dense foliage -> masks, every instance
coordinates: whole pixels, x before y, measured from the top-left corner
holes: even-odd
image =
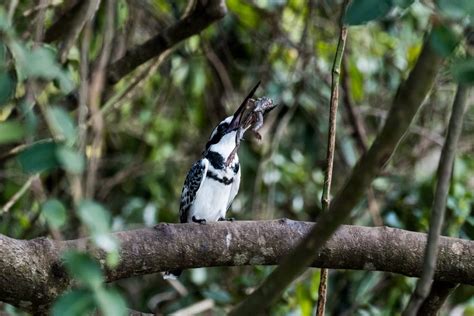
[[[122,57],[128,49],[147,40],[180,18],[186,8],[186,1],[138,0],[102,1],[93,19],[80,27],[61,20],[76,1],[18,1],[0,7],[0,233],[25,240],[42,236],[65,240],[90,235],[97,246],[108,253],[107,262],[95,263],[86,253],[72,252],[63,255],[68,270],[81,285],[58,299],[52,312],[58,315],[79,315],[98,306],[104,315],[120,315],[126,307],[146,312],[169,313],[199,302],[208,302],[215,313],[221,314],[258,286],[273,268],[264,266],[197,269],[186,271],[178,283],[168,283],[159,275],[136,277],[104,286],[100,264],[113,268],[118,260],[118,243],[107,233],[178,220],[179,198],[186,171],[198,157],[213,127],[239,105],[246,93],[259,79],[263,83],[255,95],[272,97],[279,106],[266,121],[261,143],[249,134],[239,153],[242,166],[242,189],[233,204],[230,215],[239,220],[286,218],[313,221],[320,214],[326,150],[331,71],[338,36],[342,2],[287,0],[226,1],[229,11],[224,18],[140,67],[113,86],[107,79],[106,65]],[[386,117],[391,98],[417,58],[427,29],[434,28],[432,42],[439,54],[450,55],[436,82],[432,92],[384,173],[379,176],[351,219],[352,224],[371,226],[386,225],[426,233],[434,190],[434,179],[457,82],[474,83],[474,59],[466,58],[468,42],[473,42],[474,7],[471,1],[408,1],[352,0],[343,21],[351,25],[343,65],[333,188],[336,193],[359,157],[367,150]],[[337,315],[391,315],[403,309],[415,285],[414,279],[380,272],[331,271],[327,313]],[[469,239],[474,238],[474,106],[466,113],[449,195],[444,235]],[[310,269],[287,290],[271,312],[276,315],[312,315],[317,297],[319,269]],[[444,312],[456,310],[474,316],[473,287],[461,286],[448,301]],[[12,306],[1,305],[0,310],[22,314]],[[74,26],[81,32],[74,36]]]

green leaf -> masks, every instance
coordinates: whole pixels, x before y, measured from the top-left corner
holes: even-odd
[[[474,18],[474,1],[470,0],[438,0],[435,2],[444,15],[454,19],[463,19],[467,17]]]
[[[16,141],[21,140],[24,135],[24,130],[21,124],[17,122],[13,122],[9,121],[11,122],[4,122],[0,123],[0,144],[12,142]]]
[[[93,239],[97,246],[98,246],[108,252],[118,251],[118,244],[116,240],[109,234],[101,233],[97,233],[92,235]],[[114,258],[112,258],[106,263],[113,265],[114,263]],[[116,258],[119,254],[115,254]]]
[[[11,28],[11,26],[8,20],[7,15],[3,7],[0,7],[0,30],[5,32],[10,30]]]
[[[76,289],[61,296],[55,303],[52,309],[52,316],[61,316],[65,315],[72,316],[79,316],[88,315],[93,310],[95,306],[94,301],[94,297],[90,290],[82,289]]]
[[[0,74],[0,106],[4,105],[9,102],[12,97],[14,96],[16,88],[16,78],[6,71],[1,71]]]
[[[42,209],[42,214],[45,218],[49,225],[55,228],[58,228],[65,224],[66,218],[66,209],[60,201],[56,199],[50,199],[43,204]]]
[[[393,6],[392,0],[354,0],[350,2],[350,3],[345,14],[343,21],[345,24],[352,25],[359,25],[364,24],[368,22],[385,16],[390,10]]]
[[[110,214],[99,204],[92,201],[86,200],[79,204],[78,215],[81,220],[88,228],[93,234],[100,234],[109,232],[110,222],[111,221]]]
[[[114,289],[99,288],[95,291],[95,295],[98,306],[104,316],[121,316],[127,315],[127,310],[126,303],[121,295]]]
[[[39,47],[28,52],[25,57],[25,73],[29,76],[37,77],[41,77],[47,79],[55,79],[62,70],[59,65],[55,60],[55,57],[53,51],[44,47]]]
[[[61,146],[56,150],[57,159],[63,168],[67,171],[74,174],[79,174],[83,172],[85,165],[85,160],[83,155],[72,149],[66,146]]]
[[[106,263],[108,267],[113,268],[117,266],[120,261],[120,257],[119,255],[118,248],[116,251],[112,251],[108,253],[106,259]]]
[[[67,112],[63,109],[59,107],[52,107],[48,109],[48,117],[53,128],[58,135],[57,136],[66,141],[67,145],[71,146],[75,143],[76,139],[77,133],[76,127],[73,121]]]
[[[70,251],[63,254],[63,258],[67,269],[72,276],[76,279],[84,284],[90,288],[95,290],[101,286],[104,281],[102,271],[98,263],[95,261],[87,254],[75,251]]]
[[[78,211],[78,215],[81,220],[87,227],[91,233],[91,237],[96,245],[108,252],[118,251],[118,242],[113,236],[109,234],[110,230],[110,224],[111,220],[109,212],[103,208],[100,204],[87,200],[80,203]],[[114,264],[113,259],[110,263]]]
[[[32,173],[52,169],[60,165],[56,157],[56,151],[57,147],[55,143],[51,142],[41,143],[35,144],[29,147],[19,154],[18,159],[20,164],[25,172],[29,172]]]
[[[220,288],[216,288],[214,289],[205,290],[204,289],[203,294],[206,298],[208,298],[212,299],[218,303],[223,304],[231,303],[232,299],[230,295],[227,291],[223,290]]]
[[[458,36],[449,28],[442,25],[440,25],[433,28],[430,38],[430,43],[436,52],[441,56],[446,57],[450,55],[459,42]]]
[[[74,87],[73,83],[65,72],[55,58],[55,54],[52,48],[44,47],[38,47],[32,50],[28,49],[25,45],[17,42],[14,42],[9,45],[17,61],[18,69],[22,77],[41,78],[51,80],[58,80],[61,90],[65,93],[69,93]]]
[[[246,27],[250,29],[254,29],[257,28],[258,22],[261,20],[259,16],[258,11],[244,1],[234,0],[228,0],[227,3],[229,10],[238,16],[239,21]]]
[[[39,121],[37,116],[33,108],[32,103],[33,102],[27,102],[27,100],[22,100],[24,101],[19,103],[19,108],[22,113],[23,113],[24,117],[25,134],[29,136],[33,136],[37,134],[36,133],[38,127]]]
[[[470,84],[474,84],[474,58],[469,58],[467,59],[459,60],[453,63],[451,70],[455,79],[459,82],[462,83]]]

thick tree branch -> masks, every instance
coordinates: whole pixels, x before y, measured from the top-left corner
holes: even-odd
[[[181,41],[192,36],[202,31],[214,22],[225,16],[227,9],[224,0],[194,0],[194,7],[191,12],[175,23],[144,43],[132,48],[126,52],[125,56],[110,65],[107,76],[109,83],[115,83],[134,69],[154,57],[158,56],[165,51]]]
[[[313,223],[283,220],[210,223],[206,225],[186,224],[162,224],[155,227],[115,233],[121,244],[121,261],[114,270],[105,270],[106,280],[110,282],[125,278],[180,268],[253,265],[275,265],[293,249],[313,227]],[[18,240],[0,235],[0,300],[22,308],[29,311],[46,310],[56,296],[72,285],[62,265],[60,257],[64,250],[85,248],[101,262],[105,262],[106,255],[101,251],[94,249],[87,239],[64,241],[55,241],[43,238],[31,240]],[[422,261],[426,240],[426,234],[412,232],[385,227],[372,228],[357,226],[341,226],[311,264],[312,266],[339,269],[377,270],[397,273],[409,276],[419,276],[422,270]],[[448,282],[474,284],[474,241],[445,237],[441,237],[439,247],[439,255],[435,279]]]
[[[427,39],[414,67],[409,76],[400,86],[392,103],[391,108],[384,126],[372,145],[369,151],[360,158],[343,188],[332,201],[328,212],[323,213],[313,229],[295,249],[272,273],[257,290],[256,290],[232,311],[229,315],[238,315],[262,312],[268,306],[279,297],[284,290],[314,259],[318,251],[350,214],[352,210],[362,198],[373,180],[383,169],[397,147],[411,123],[415,115],[432,87],[437,73],[442,63],[442,59],[432,48]]]

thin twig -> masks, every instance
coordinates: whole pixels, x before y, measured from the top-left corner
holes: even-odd
[[[336,137],[336,128],[337,112],[339,97],[339,83],[341,64],[342,56],[344,52],[345,44],[347,36],[347,27],[341,24],[341,27],[337,49],[332,70],[332,84],[330,104],[329,124],[328,141],[327,156],[326,158],[327,166],[321,201],[324,212],[329,208],[330,200],[330,191],[331,185]],[[346,0],[344,7],[346,6],[347,2]]]
[[[339,99],[339,84],[340,78],[342,57],[343,57],[347,35],[347,27],[341,22],[344,15],[348,0],[345,0],[343,4],[341,12],[340,23],[340,30],[338,43],[336,53],[333,64],[332,71],[331,93],[329,115],[329,123],[327,149],[326,164],[326,170],[321,200],[323,212],[327,212],[330,204],[330,194],[332,179],[334,160],[336,137],[337,112]],[[321,269],[321,275],[318,293],[318,298],[316,314],[318,316],[324,316],[325,310],[327,291],[328,269]]]
[[[343,90],[343,101],[349,122],[352,127],[352,136],[354,137],[361,154],[365,154],[368,149],[368,141],[367,130],[364,121],[359,112],[355,108],[354,101],[351,96],[351,85],[348,71],[349,67],[348,58],[348,54],[344,54],[342,62],[344,72],[341,81],[341,86]],[[375,195],[374,189],[371,186],[367,191],[367,195],[368,209],[373,222],[377,226],[383,226],[383,219],[381,215]]]
[[[37,45],[43,40],[44,34],[44,26],[45,16],[48,4],[49,4],[49,0],[41,0],[40,3],[41,8],[40,8],[36,17],[37,21],[35,24],[34,35],[35,45]]]
[[[134,178],[138,177],[150,171],[150,166],[146,164],[142,163],[137,163],[122,169],[111,177],[111,178],[103,181],[103,183],[98,191],[97,195],[100,201],[105,199],[113,188],[126,180],[130,180]]]
[[[81,152],[84,152],[87,135],[87,126],[85,122],[88,112],[88,107],[87,107],[89,88],[88,89],[89,66],[89,51],[90,43],[92,35],[92,26],[91,22],[88,22],[85,27],[82,35],[80,63],[80,79],[79,95],[78,126],[79,130],[78,141],[78,147]]]
[[[27,144],[22,144],[15,147],[11,149],[7,152],[1,155],[0,156],[0,163],[10,158],[28,148],[34,145],[52,142],[54,141],[53,138],[46,138]]]
[[[13,19],[13,17],[19,2],[19,0],[11,0],[10,5],[8,11],[7,20],[9,24],[11,24]]]
[[[286,113],[282,117],[279,121],[274,120],[276,126],[273,133],[269,133],[274,136],[271,141],[271,145],[264,152],[257,168],[254,184],[254,188],[252,196],[252,209],[256,210],[260,210],[256,218],[267,218],[272,217],[273,208],[269,208],[269,204],[275,200],[268,193],[268,201],[270,202],[265,205],[261,205],[261,186],[263,170],[265,170],[266,166],[271,163],[273,158],[278,151],[282,139],[290,122],[293,118],[296,112],[300,109],[299,102],[295,101]],[[313,0],[308,0],[308,8],[304,20],[304,26],[302,34],[299,40],[299,44],[296,46],[301,57],[300,69],[297,68],[297,62],[290,72],[290,78],[294,77],[300,72],[304,73],[311,56],[306,53],[306,47],[312,45],[307,45],[307,40],[310,24],[312,20],[314,5]],[[294,97],[294,100],[298,100],[298,97],[304,89],[304,78],[296,83],[292,93]],[[265,125],[271,128],[273,122],[267,122]],[[283,111],[280,106],[277,111]],[[274,186],[270,189],[274,191]]]
[[[42,83],[38,83],[38,81],[33,78],[27,78],[25,86],[25,97],[26,103],[29,109],[26,111],[31,111],[35,105],[35,101],[36,95],[38,91],[42,90]],[[32,27],[34,32],[33,37],[33,47],[32,45],[33,50],[37,48],[43,40],[45,12],[47,8],[40,9],[35,18],[36,20]],[[49,0],[41,0],[40,5],[44,5],[48,4]]]
[[[106,3],[106,23],[104,31],[104,41],[96,69],[92,73],[89,92],[89,104],[92,117],[92,134],[93,140],[91,146],[90,158],[87,171],[85,195],[88,199],[94,196],[98,171],[102,152],[104,128],[103,116],[96,113],[100,113],[100,108],[101,98],[103,94],[105,81],[105,74],[111,53],[114,31],[116,4],[114,0],[108,0]]]
[[[217,75],[221,82],[224,89],[224,95],[228,97],[234,95],[235,90],[232,84],[232,81],[228,72],[225,66],[204,37],[200,37],[201,46],[204,53],[209,63],[214,69]]]
[[[34,179],[38,177],[37,173],[36,175],[31,176],[24,184],[11,198],[2,208],[0,211],[0,213],[4,214],[8,212],[13,205],[21,198],[30,187]]]
[[[384,222],[380,212],[380,208],[377,201],[374,190],[371,186],[367,191],[367,198],[368,210],[371,216],[373,222],[375,226],[383,226]]]
[[[37,11],[44,9],[52,8],[57,6],[60,4],[53,2],[49,3],[41,3],[33,7],[26,10],[22,13],[23,17],[27,17],[31,15]],[[18,0],[15,0],[11,2],[18,2]]]
[[[456,153],[456,148],[462,129],[463,118],[467,105],[467,100],[469,89],[467,86],[459,85],[456,94],[453,105],[452,113],[449,124],[447,134],[439,162],[437,174],[437,183],[432,210],[427,245],[426,245],[422,276],[419,280],[407,306],[402,315],[406,316],[417,315],[418,310],[429,293],[434,274],[438,252],[438,247],[439,237],[444,220],[447,199],[454,160]]]
[[[343,55],[343,64],[344,74],[341,80],[341,84],[343,91],[343,103],[348,114],[349,122],[351,123],[356,140],[361,152],[364,153],[369,149],[367,145],[368,141],[367,132],[364,124],[359,112],[355,110],[354,102],[350,94],[351,86],[350,86],[348,70],[349,66],[347,58],[347,55]]]
[[[203,30],[216,21],[224,17],[227,11],[225,0],[193,1],[191,0],[182,18],[175,23],[166,28],[161,32],[144,43],[136,46],[128,50],[124,56],[110,65],[107,76],[107,82],[114,84],[122,78],[140,65],[161,54],[183,40]]]
[[[87,107],[89,88],[88,86],[89,66],[88,60],[90,43],[92,35],[92,24],[89,20],[86,24],[83,31],[81,44],[80,67],[80,83],[79,92],[78,115],[78,137],[77,146],[80,154],[85,154],[85,147],[87,140],[87,130],[86,119],[88,111],[88,105]],[[71,176],[71,195],[73,198],[74,204],[77,205],[82,199],[84,195],[83,178],[83,174],[75,174]]]
[[[138,88],[144,85],[147,79],[157,71],[157,70],[174,50],[174,47],[164,52],[154,61],[153,61],[148,65],[144,65],[143,69],[141,70],[121,92],[119,92],[106,101],[107,102],[103,105],[98,113],[91,115],[91,117],[87,123],[87,125],[90,125],[95,116],[99,114],[105,116],[113,109],[117,108],[126,100],[130,99],[131,94],[136,94]]]
[[[100,0],[87,0],[83,1],[80,1],[57,22],[63,21],[64,25],[60,27],[56,24],[49,28],[46,35],[46,41],[50,42],[50,41],[58,39],[54,37],[51,33],[59,33],[62,39],[61,45],[58,54],[61,62],[65,62],[70,49],[73,45],[86,23],[93,18],[100,5]]]

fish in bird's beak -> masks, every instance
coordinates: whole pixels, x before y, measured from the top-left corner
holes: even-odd
[[[228,128],[229,130],[233,130],[241,127],[242,122],[242,118],[243,116],[249,100],[252,98],[255,92],[260,84],[260,80],[249,93],[242,103],[236,111],[233,116],[233,118]]]

